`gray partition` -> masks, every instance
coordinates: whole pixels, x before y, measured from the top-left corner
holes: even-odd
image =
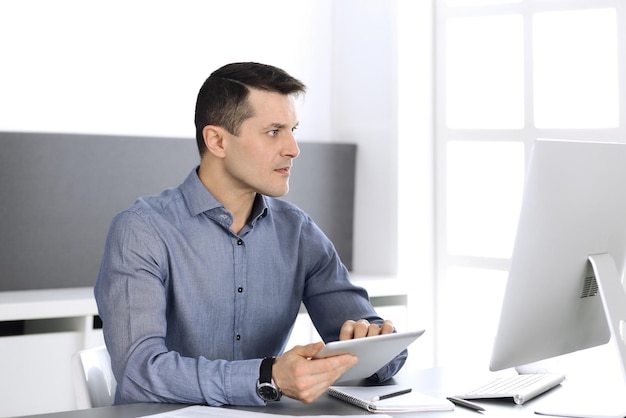
[[[199,160],[195,140],[187,138],[133,137],[46,133],[20,133],[0,132],[0,291],[83,286],[93,286],[98,270],[107,230],[114,214],[130,205],[140,196],[158,193],[163,189],[180,184]],[[355,160],[356,146],[352,144],[320,143],[300,143],[301,155],[295,160],[289,195],[285,197],[307,211],[332,240],[347,267],[351,269],[352,257]]]

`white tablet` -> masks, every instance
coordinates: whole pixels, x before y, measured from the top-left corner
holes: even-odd
[[[363,338],[331,342],[325,345],[313,358],[322,358],[349,353],[357,356],[359,360],[357,364],[352,367],[337,380],[334,384],[359,379],[368,378],[400,353],[420,336],[424,333],[424,330],[417,331],[387,334]]]

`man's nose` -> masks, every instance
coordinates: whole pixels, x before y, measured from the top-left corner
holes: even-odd
[[[293,133],[291,132],[287,136],[284,154],[292,158],[296,158],[299,154],[300,150],[298,146],[297,141]]]

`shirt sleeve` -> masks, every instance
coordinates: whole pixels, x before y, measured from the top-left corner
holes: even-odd
[[[185,357],[177,352],[168,350],[165,342],[167,329],[166,310],[166,287],[164,283],[167,277],[166,254],[164,245],[146,220],[137,213],[125,211],[115,218],[108,234],[102,264],[95,288],[95,294],[114,373],[117,383],[116,403],[157,402],[221,405],[264,405],[256,393],[256,387],[261,359],[238,360],[232,361]]]
[[[312,261],[308,267],[304,299],[304,303],[311,318],[319,334],[325,342],[338,340],[341,326],[347,320],[367,319],[370,323],[382,324],[383,320],[377,313],[370,302],[368,294],[366,290],[351,283],[348,271],[341,261],[332,243],[311,220],[304,228],[302,236],[302,244],[305,249],[304,253],[313,254]],[[403,366],[409,353],[405,350],[369,378],[377,382],[383,382],[392,378]]]

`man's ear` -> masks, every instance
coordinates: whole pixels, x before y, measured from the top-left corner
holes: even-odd
[[[202,130],[205,145],[208,151],[213,155],[219,158],[223,158],[225,154],[224,145],[224,137],[226,133],[224,129],[218,126],[210,125],[206,125]]]

